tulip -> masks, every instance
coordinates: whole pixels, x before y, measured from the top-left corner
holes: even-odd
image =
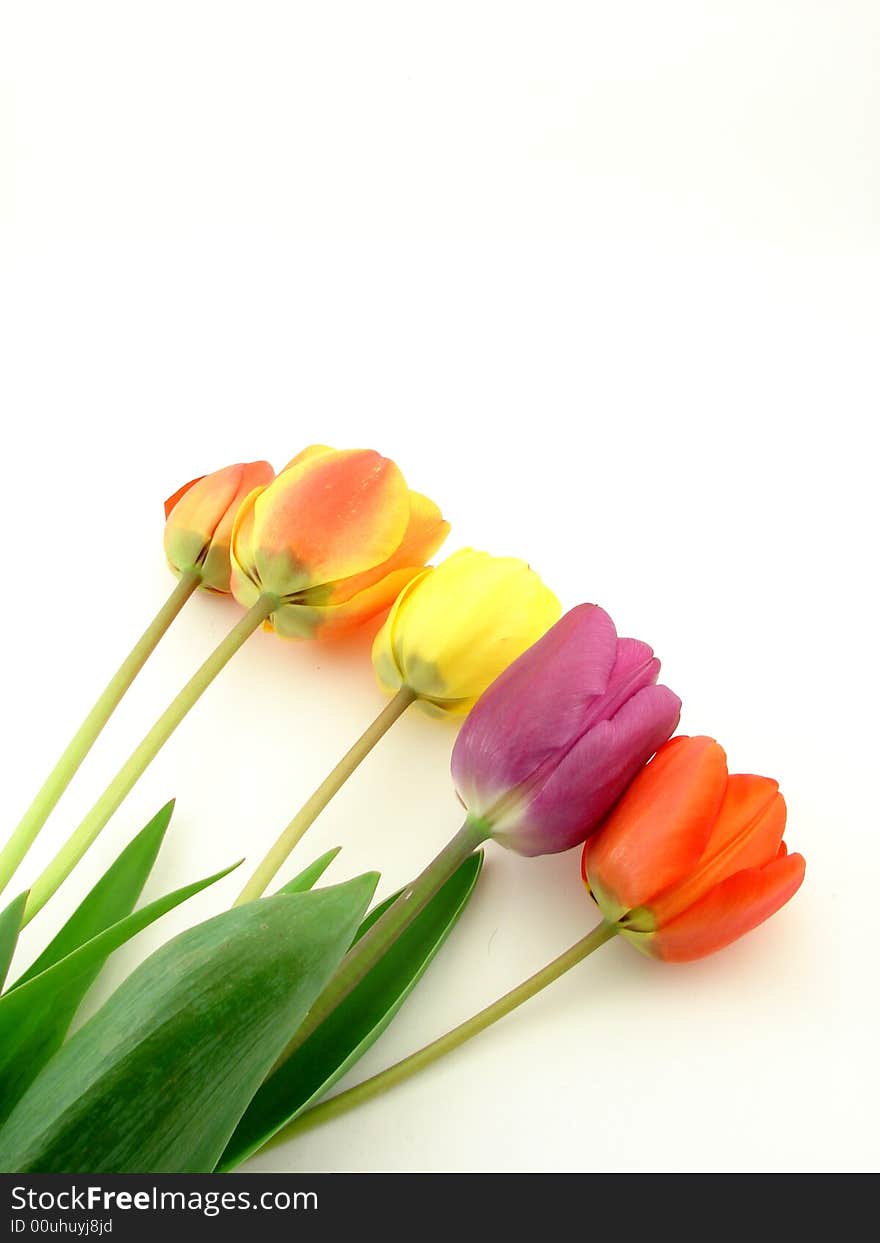
[[[464,722],[453,752],[452,773],[458,794],[473,821],[483,823],[494,840],[527,856],[563,851],[585,840],[638,771],[677,726],[681,702],[666,686],[656,686],[660,665],[648,644],[632,639],[619,639],[610,616],[596,605],[584,604],[571,610],[493,683]]]
[[[493,681],[560,617],[559,601],[526,562],[510,557],[498,557],[466,548],[419,575],[400,593],[373,644],[373,664],[379,683],[391,695],[406,686],[429,710],[463,716]]]
[[[535,572],[522,560],[464,549],[434,568],[423,570],[403,588],[373,643],[373,663],[381,687],[394,697],[298,811],[261,862],[236,901],[243,904],[261,894],[314,821],[384,734],[413,702],[419,702],[433,715],[465,714],[494,678],[546,631],[559,615],[560,603]]]
[[[397,465],[372,450],[339,451],[315,445],[293,460],[271,484],[254,489],[241,507],[232,534],[232,591],[238,601],[250,609],[260,597],[276,598],[268,623],[280,636],[295,638],[341,635],[389,608],[400,590],[421,572],[425,562],[446,538],[449,528],[433,501],[409,489]]]
[[[166,555],[171,567],[180,575],[197,574],[203,587],[216,592],[228,593],[230,589],[230,545],[234,520],[241,503],[256,488],[266,486],[274,477],[274,471],[267,461],[235,464],[193,480],[182,487],[165,502],[166,523],[164,541]]]
[[[783,840],[787,809],[774,779],[742,774],[728,776],[725,753],[714,740],[704,737],[679,737],[665,743],[640,773],[597,831],[586,841],[583,853],[583,877],[604,918],[598,926],[562,954],[500,998],[425,1047],[375,1075],[302,1113],[282,1134],[288,1139],[378,1096],[447,1055],[506,1016],[618,934],[648,955],[667,961],[684,962],[708,955],[738,939],[778,911],[800,887],[806,867],[802,855],[788,854]],[[348,954],[354,960],[373,929]],[[316,1006],[319,1018],[326,1010],[324,996]],[[374,928],[395,912],[396,903]],[[314,1031],[312,1014],[306,1026]]]
[[[717,951],[759,925],[788,901],[802,884],[806,862],[800,854],[788,854],[783,839],[787,811],[776,782],[767,777],[743,774],[728,775],[725,753],[715,740],[706,737],[679,737],[667,743],[636,779],[598,833],[586,843],[583,856],[583,878],[606,921],[641,952],[668,961],[689,961]]]
[[[619,638],[609,615],[595,605],[581,605],[565,615],[503,672],[477,702],[462,726],[452,755],[452,775],[468,814],[462,827],[435,858],[355,944],[283,1054],[288,1058],[314,1033],[401,936],[468,855],[490,838],[527,856],[561,851],[583,841],[597,826],[641,766],[671,734],[678,721],[681,700],[665,687],[655,685],[660,667],[646,643]],[[604,923],[586,949],[578,945],[581,956],[615,933]]]
[[[173,590],[91,708],[0,853],[0,893],[5,888],[131,684],[188,600],[200,586],[219,593],[230,591],[230,542],[234,518],[241,501],[255,486],[267,484],[275,474],[267,462],[254,462],[227,467],[187,483],[165,502],[166,523],[164,541],[167,559],[179,578]]]
[[[316,444],[299,455],[274,480],[251,487],[237,508],[229,537],[230,589],[247,610],[153,725],[29,892],[24,923],[41,909],[85,853],[182,720],[244,642],[265,622],[284,636],[310,637],[341,633],[389,607],[398,591],[422,570],[424,559],[438,546],[449,529],[432,502],[409,490],[397,465],[371,450],[336,451]],[[207,567],[211,569],[210,587],[225,583],[225,534],[236,501],[267,467],[259,462],[190,484],[169,500],[169,554],[175,567],[182,567],[180,585],[194,591]]]

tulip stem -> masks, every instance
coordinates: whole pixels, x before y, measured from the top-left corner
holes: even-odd
[[[121,700],[172,623],[201,582],[201,571],[194,569],[182,574],[170,595],[98,698],[45,781],[0,854],[0,893],[4,890]]]
[[[309,1109],[273,1137],[272,1144],[285,1140],[334,1118],[390,1089],[456,1049],[507,1015],[549,985],[615,935],[616,925],[603,921],[586,936],[546,966],[487,1007],[420,1050],[355,1086]]]
[[[151,728],[69,839],[31,888],[24,915],[22,927],[28,923],[56,891],[94,841],[167,740],[224,666],[278,605],[277,597],[267,594],[261,596],[218,645]]]
[[[377,743],[415,700],[418,695],[405,685],[396,694],[305,803],[278,838],[260,863],[234,903],[238,906],[260,897],[305,833]]]
[[[430,901],[457,869],[492,833],[486,822],[468,817],[463,826],[418,877],[400,893],[397,899],[389,908],[352,947],[277,1061],[276,1067],[286,1061],[351,993],[425,908]]]

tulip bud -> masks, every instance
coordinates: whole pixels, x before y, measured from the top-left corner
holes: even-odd
[[[452,758],[453,780],[470,817],[488,824],[493,838],[525,856],[566,850],[589,836],[641,767],[677,726],[681,702],[667,687],[655,685],[660,666],[649,646],[633,639],[619,639],[609,614],[595,605],[580,605],[565,615],[497,679],[475,705],[458,735]]]
[[[747,774],[728,775],[725,753],[712,738],[678,737],[665,744],[635,780],[596,835],[586,843],[583,856],[583,878],[606,920],[642,952],[669,961],[689,961],[721,949],[770,917],[794,895],[804,878],[805,862],[801,854],[788,855],[783,839],[787,810],[775,780]]]
[[[305,638],[343,633],[388,608],[402,588],[422,570],[424,564],[446,537],[449,527],[432,501],[409,489],[397,465],[372,450],[339,451],[315,445],[299,455],[269,485],[252,492],[239,511],[232,537],[232,591],[238,601],[249,608],[261,596],[277,596],[278,602],[269,619],[269,625],[284,637]]]
[[[177,573],[198,572],[203,586],[213,591],[227,593],[230,589],[230,545],[234,520],[241,503],[252,490],[269,482],[275,476],[272,468],[265,460],[233,465],[193,480],[182,487],[165,502],[166,524],[164,538],[165,552],[170,565]]]
[[[540,637],[559,616],[560,602],[530,567],[521,560],[465,549],[455,553],[435,568],[429,568],[408,584],[397,598],[373,645],[374,670],[382,687],[391,694],[408,687],[427,708],[446,713],[465,714],[497,676]]]

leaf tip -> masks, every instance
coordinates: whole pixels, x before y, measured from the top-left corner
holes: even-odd
[[[28,888],[15,897],[8,905],[4,911],[15,911],[22,915],[29,898],[31,890]]]
[[[177,799],[173,798],[164,804],[148,824],[143,832],[146,835],[152,832],[157,832],[161,841],[170,823]]]

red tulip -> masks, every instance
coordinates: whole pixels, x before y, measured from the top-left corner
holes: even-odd
[[[676,737],[664,745],[631,784],[627,792],[584,848],[583,878],[607,921],[643,952],[668,961],[686,961],[704,956],[724,947],[760,924],[788,901],[802,884],[806,862],[800,854],[788,854],[783,839],[787,809],[774,779],[746,774],[728,775],[725,751],[708,737]]]

